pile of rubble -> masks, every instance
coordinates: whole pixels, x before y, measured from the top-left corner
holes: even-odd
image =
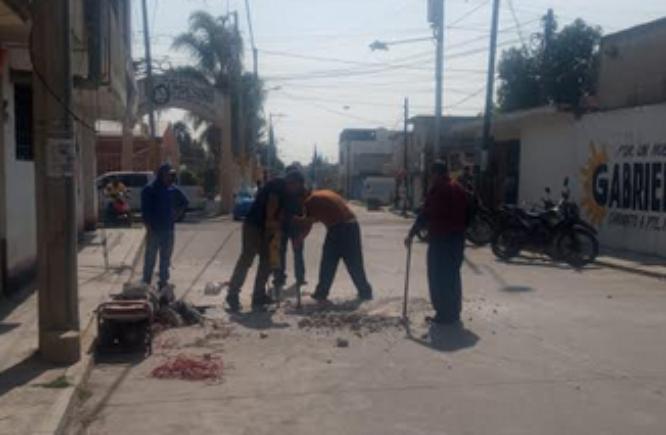
[[[401,318],[395,317],[362,313],[354,313],[332,312],[325,311],[313,313],[309,316],[302,319],[298,322],[298,327],[307,330],[319,330],[324,332],[342,330],[349,330],[361,336],[379,332],[386,329],[397,328],[401,326]]]

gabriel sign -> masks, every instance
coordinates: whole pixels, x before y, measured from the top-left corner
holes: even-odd
[[[138,83],[139,91],[139,115],[147,114],[150,102],[155,109],[178,108],[195,113],[214,122],[218,122],[223,113],[223,102],[224,96],[216,89],[207,82],[195,79],[187,75],[176,73],[169,73],[153,76],[151,90],[147,92],[147,83],[145,78]]]
[[[591,220],[599,226],[606,220],[607,225],[637,228],[647,230],[666,230],[666,143],[649,144],[617,146],[610,156],[606,148],[597,148],[594,144],[590,144],[590,154],[587,164],[583,169],[584,193],[583,206]]]

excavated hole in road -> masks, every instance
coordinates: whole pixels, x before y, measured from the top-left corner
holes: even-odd
[[[349,330],[353,332],[358,336],[362,336],[383,331],[389,329],[395,329],[401,327],[402,323],[400,318],[391,316],[380,315],[364,313],[352,313],[330,312],[323,311],[313,313],[298,322],[298,328],[306,330],[313,330],[325,332],[332,331]]]

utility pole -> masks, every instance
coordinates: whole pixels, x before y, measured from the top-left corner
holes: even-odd
[[[444,0],[428,0],[428,19],[432,26],[436,43],[436,53],[435,76],[436,85],[435,98],[435,112],[433,130],[433,141],[426,142],[426,148],[422,154],[422,189],[424,198],[428,188],[428,170],[427,168],[429,159],[435,159],[441,151],[441,130],[443,111],[443,79],[444,57],[444,34],[445,30],[444,9]]]
[[[152,60],[149,22],[147,6],[147,0],[142,0],[143,28],[146,69],[145,90],[146,101],[148,106],[149,129],[152,159],[155,161],[151,162],[156,165],[159,164],[159,153],[157,148],[156,135],[156,130],[154,110],[153,91],[153,81]]]
[[[500,0],[494,0],[493,5],[488,65],[487,78],[486,97],[483,130],[482,159],[482,170],[484,183],[486,187],[487,200],[494,201],[494,189],[489,168],[489,155],[493,140],[491,136],[491,129],[493,117],[493,105],[497,41]]]
[[[255,78],[258,78],[258,49],[256,48],[253,29],[249,0],[245,0],[245,6],[249,33],[250,37],[250,41],[253,55],[253,70]]]
[[[253,59],[253,70],[254,84],[253,82],[251,97],[254,101],[250,102],[252,108],[252,112],[248,121],[250,130],[249,142],[249,148],[253,156],[256,156],[257,147],[257,143],[256,120],[259,108],[257,103],[258,101],[259,88],[258,69],[258,51],[255,44],[254,34],[249,0],[245,0],[245,7]]]
[[[272,178],[273,164],[273,153],[277,154],[277,151],[275,142],[273,122],[273,116],[272,112],[269,116],[269,131],[268,146],[266,158],[269,179]]]
[[[312,188],[314,189],[318,188],[318,170],[317,172],[318,159],[317,146],[315,143],[314,148],[312,166]]]
[[[243,85],[242,80],[241,54],[235,43],[233,47],[235,51],[234,56],[234,71],[232,72],[234,85],[234,91],[236,99],[236,107],[237,117],[236,128],[237,134],[236,140],[238,141],[237,148],[240,152],[241,176],[244,180],[246,173],[246,154],[247,141],[245,125],[246,123],[244,106],[245,106]],[[240,36],[238,18],[238,11],[233,12],[234,36],[240,40]]]
[[[72,97],[70,13],[69,0],[39,0],[32,3],[33,17],[31,45],[30,49],[34,72],[35,142],[36,191],[37,195],[38,269],[39,350],[42,357],[51,363],[72,364],[80,359],[80,336],[77,269],[77,230],[75,177],[76,153],[71,113]]]
[[[444,34],[445,30],[444,21],[444,0],[432,0],[433,27],[435,32],[436,44],[436,87],[435,110],[434,133],[434,143],[432,153],[433,157],[441,152],[441,127],[443,111],[443,79],[444,57]]]
[[[409,197],[410,185],[411,177],[410,179],[409,158],[408,152],[409,140],[408,132],[409,112],[409,99],[405,97],[404,104],[404,141],[403,146],[404,150],[403,157],[403,179],[404,189],[403,208],[402,212],[404,217],[407,216]]]

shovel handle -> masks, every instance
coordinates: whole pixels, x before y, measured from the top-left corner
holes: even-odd
[[[410,242],[407,246],[406,270],[405,277],[404,294],[403,303],[402,317],[405,322],[408,318],[407,314],[407,310],[409,291],[410,275],[411,263],[412,245]]]

